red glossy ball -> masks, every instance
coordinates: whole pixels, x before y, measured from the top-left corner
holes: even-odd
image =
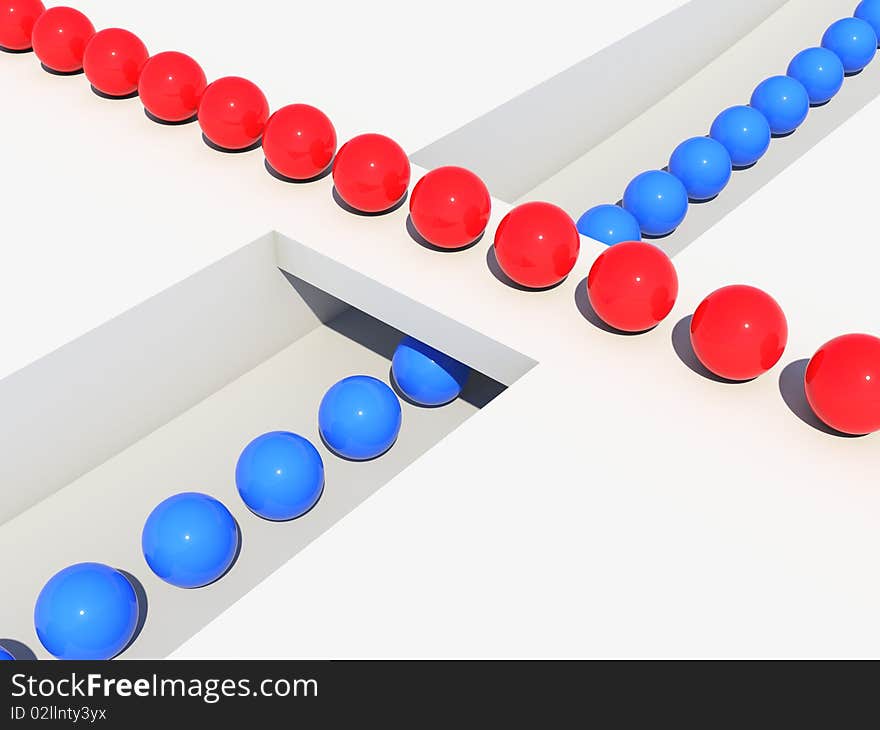
[[[699,305],[692,318],[690,327],[691,341],[696,356],[709,371],[723,378],[738,381],[750,380],[766,372],[779,361],[787,344],[788,330],[785,315],[776,301],[762,290],[746,285],[733,285],[724,287],[708,295]]]
[[[0,7],[0,48],[16,51],[23,51],[31,48],[31,39],[33,27],[37,19],[45,10],[43,3],[38,0],[5,0]]]
[[[316,177],[330,165],[336,150],[337,140],[335,129],[329,118],[321,110],[306,104],[292,104],[277,110],[269,119],[264,130],[262,147],[269,165],[282,176],[296,180],[306,180]]]
[[[198,63],[187,54],[171,51],[157,54],[148,60],[141,71],[138,87],[138,94],[146,110],[157,119],[167,122],[180,122],[193,118],[197,113],[201,99],[207,85],[206,75]]]
[[[821,347],[809,362],[805,375],[805,389],[807,400],[818,417],[829,426],[841,432],[854,435],[862,435],[880,430],[880,338],[865,334],[849,334],[835,338]]]
[[[491,213],[491,199],[487,187],[477,175],[462,167],[448,166],[434,169],[421,178],[414,188],[410,200],[410,215],[413,225],[419,234],[432,245],[448,249],[460,248],[471,244],[484,232]]]
[[[119,97],[131,94],[137,90],[141,72],[149,57],[146,46],[137,36],[126,30],[118,28],[109,28],[96,32],[86,46],[83,58],[83,68],[87,79],[96,90],[109,96]]]
[[[678,293],[678,277],[672,262],[665,252],[653,244],[642,242],[621,242],[605,250],[594,262],[587,279],[587,292],[590,303],[597,315],[607,324],[616,329],[627,332],[641,332],[653,328],[669,314],[675,303]]]
[[[269,105],[262,91],[252,81],[239,77],[223,77],[209,84],[203,93],[198,112],[198,120],[203,132],[210,142],[224,149],[235,150],[245,149],[256,143],[262,135],[269,115]]]
[[[364,134],[353,138],[341,147],[333,164],[332,174],[336,190],[343,201],[356,210],[367,213],[377,213],[386,211],[398,204],[405,196],[410,180],[410,164],[405,152],[395,141],[381,134]]]
[[[79,11],[69,7],[59,6],[50,8],[40,15],[34,24],[32,34],[32,43],[35,54],[42,64],[51,70],[62,73],[72,73],[82,69],[84,52],[87,44],[95,33],[94,27],[87,17]]]
[[[534,289],[545,288],[559,283],[568,275],[576,263],[580,246],[580,238],[574,222],[564,210],[552,204],[543,202],[530,202],[515,207],[503,218],[495,233],[494,246],[497,261],[503,272],[517,284]]]

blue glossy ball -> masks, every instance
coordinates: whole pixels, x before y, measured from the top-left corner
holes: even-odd
[[[672,174],[659,170],[643,172],[633,179],[626,188],[623,198],[623,207],[637,219],[641,232],[648,236],[664,236],[675,230],[686,217],[688,206],[688,194],[682,182]]]
[[[871,62],[877,50],[878,40],[877,34],[869,22],[858,17],[842,18],[834,23],[823,34],[821,46],[834,52],[840,59],[847,74],[860,71]]]
[[[843,65],[838,56],[828,49],[816,47],[803,50],[792,59],[787,70],[787,75],[799,81],[806,88],[811,104],[823,104],[836,95],[842,86],[845,75]]]
[[[750,105],[762,113],[767,120],[773,134],[784,135],[792,132],[800,126],[806,118],[809,111],[810,100],[806,89],[801,82],[788,76],[774,76],[762,81],[753,92]]]
[[[0,647],[0,661],[10,661],[8,660],[14,661],[15,657],[1,646]]]
[[[854,16],[869,23],[877,36],[880,38],[880,0],[862,0],[855,11]]]
[[[718,195],[729,182],[732,172],[732,164],[730,156],[725,147],[719,142],[709,137],[695,137],[682,142],[672,153],[669,163],[669,171],[683,183],[690,199],[697,201],[708,200]]]
[[[216,499],[202,493],[186,492],[168,498],[155,507],[147,519],[143,529],[141,542],[143,554],[149,566],[158,577],[175,586],[183,588],[197,588],[211,583],[223,576],[232,565],[238,550],[240,538],[236,521],[226,507]]]
[[[416,403],[425,406],[438,406],[458,398],[471,370],[465,365],[445,354],[407,335],[398,345],[392,358],[392,372],[396,383],[407,398]]]
[[[238,460],[235,472],[236,483],[240,496],[251,511],[263,518],[277,521],[294,519],[308,512],[319,500],[324,486],[324,466],[319,453],[310,441],[296,434],[282,431],[275,431],[261,435],[249,443],[242,452]]]
[[[765,116],[758,110],[748,106],[735,106],[727,109],[717,116],[710,129],[710,137],[721,143],[729,154],[733,165],[737,167],[747,167],[758,161],[766,152],[769,147],[771,139],[770,126]]]
[[[608,245],[629,241],[637,241],[641,239],[641,233],[638,222],[632,214],[618,205],[605,204],[594,207],[586,211],[579,219],[577,223],[578,232],[583,235]]]
[[[59,659],[78,660],[102,660],[111,659],[122,651],[132,639],[138,625],[139,609],[136,594],[129,580],[120,572],[106,565],[97,563],[78,563],[70,566],[58,572],[45,584],[36,601],[34,613],[34,624],[38,638],[48,652]]]
[[[336,383],[324,395],[319,408],[319,430],[327,446],[338,455],[351,460],[365,460],[377,457],[391,448],[397,438],[402,422],[401,405],[393,390],[385,383],[373,377],[359,375],[348,377]]]

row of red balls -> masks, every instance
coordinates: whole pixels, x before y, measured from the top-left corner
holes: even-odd
[[[355,137],[336,151],[336,131],[322,111],[303,103],[286,106],[271,115],[265,95],[254,83],[239,77],[224,77],[209,84],[199,64],[184,53],[166,52],[151,57],[142,41],[129,31],[113,28],[97,32],[86,16],[73,8],[57,7],[45,11],[40,0],[8,0],[0,14],[0,45],[13,51],[32,48],[44,67],[59,74],[83,71],[97,92],[114,98],[138,94],[147,112],[160,122],[174,123],[197,119],[207,140],[221,149],[240,150],[261,144],[269,166],[282,177],[300,181],[320,177],[331,164],[335,189],[344,202],[358,212],[374,214],[395,209],[405,198],[410,184],[410,163],[404,150],[390,138],[373,133]],[[760,376],[780,360],[788,339],[786,318],[773,297],[751,286],[729,286],[712,293],[699,305],[691,321],[691,342],[697,358],[712,374],[740,382]],[[670,258],[654,244],[629,241],[609,248],[596,259],[587,278],[587,294],[594,311],[608,326],[624,332],[642,332],[653,328],[672,311],[678,292],[678,278]],[[847,335],[828,342],[811,360],[806,373],[805,391],[810,404],[822,421],[842,432],[860,434],[880,430],[880,339],[864,335]],[[534,201],[516,207],[502,219],[495,234],[494,252],[501,269],[514,283],[533,290],[555,286],[569,275],[579,257],[580,237],[573,220],[561,207]],[[491,213],[490,193],[480,177],[460,167],[442,167],[425,174],[410,196],[410,218],[417,232],[431,245],[446,249],[463,249],[482,237]]]
[[[690,321],[690,340],[695,356],[709,372],[726,380],[740,382],[757,378],[775,366],[782,357],[788,341],[788,325],[783,311],[774,298],[760,289],[745,285],[730,285],[712,292],[697,307]],[[644,332],[654,327],[669,315],[678,296],[678,278],[671,259],[656,246],[643,242],[623,242],[610,247],[595,260],[587,279],[588,298],[595,312],[605,323],[622,332]],[[828,341],[811,358],[805,372],[804,387],[808,403],[821,421],[843,434],[862,435],[880,430],[880,338],[865,334],[847,334]]]

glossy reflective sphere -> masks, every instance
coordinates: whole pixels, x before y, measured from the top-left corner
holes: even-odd
[[[869,23],[877,36],[880,38],[880,0],[862,0],[855,10],[854,16]]]
[[[32,34],[32,41],[34,52],[42,64],[51,70],[62,73],[70,73],[82,69],[84,52],[87,44],[95,32],[93,25],[84,14],[70,7],[59,6],[47,9],[34,23]]]
[[[354,137],[341,147],[333,164],[332,174],[336,191],[345,203],[358,211],[366,213],[379,213],[389,210],[399,203],[406,194],[411,174],[410,164],[405,152],[395,141],[383,135],[370,133]]]
[[[688,208],[688,195],[683,183],[675,176],[665,171],[655,170],[642,173],[631,181],[624,192],[623,207],[637,219],[642,233],[648,236],[664,236],[675,230],[685,218]]]
[[[622,242],[603,252],[594,262],[587,279],[587,292],[591,305],[598,316],[611,327],[625,332],[640,332],[653,328],[668,315],[675,303],[678,293],[678,278],[674,267],[668,256],[655,245],[644,242]]]
[[[81,563],[67,567],[56,574],[47,582],[37,598],[34,613],[34,622],[38,638],[48,652],[59,659],[78,660],[107,660],[119,654],[133,638],[138,623],[139,609],[136,594],[129,580],[117,570],[99,563]]]
[[[239,547],[239,536],[237,524],[227,508],[217,500],[202,493],[188,492],[172,496],[160,503],[147,518],[142,534],[142,550],[147,563],[156,575],[166,582],[181,588],[197,588],[211,583],[223,576],[232,565]]]
[[[707,296],[698,307],[692,318],[690,327],[691,341],[696,356],[709,371],[725,379],[740,381],[753,379],[771,368],[779,361],[787,344],[788,330],[786,319],[782,310],[774,299],[760,289],[744,285],[734,285],[721,288]]]
[[[462,167],[449,166],[434,169],[421,178],[414,188],[410,200],[410,214],[412,223],[420,235],[432,245],[448,249],[455,249],[471,244],[484,232],[491,213],[491,201],[488,189],[478,176]]]
[[[799,127],[807,117],[810,104],[809,96],[806,89],[802,83],[788,76],[775,76],[764,80],[754,91],[750,100],[751,105],[765,116],[773,134],[782,135],[790,133]]]
[[[32,32],[35,22],[44,10],[44,6],[40,0],[5,0],[0,7],[0,48],[18,51],[30,49]]]
[[[735,106],[727,109],[716,117],[710,130],[710,136],[722,144],[727,150],[735,167],[746,167],[752,165],[764,155],[769,147],[771,139],[771,131],[768,121],[760,111],[748,106]]]
[[[580,239],[575,223],[564,210],[552,204],[543,202],[531,202],[517,206],[504,217],[496,230],[494,242],[494,249],[497,261],[502,270],[513,282],[528,288],[537,289],[549,287],[559,283],[569,274],[576,262],[579,253]]]
[[[138,87],[138,94],[146,110],[155,117],[166,122],[181,122],[192,118],[197,114],[203,93],[207,85],[206,75],[198,63],[188,55],[178,52],[171,51],[157,54],[148,60],[141,71]]]
[[[373,377],[360,375],[347,377],[333,385],[324,396],[319,406],[319,430],[326,445],[337,454],[345,458],[355,460],[365,460],[377,457],[392,447],[399,433],[402,421],[402,412],[398,398],[387,384]]]
[[[816,47],[803,50],[792,59],[787,71],[787,75],[801,82],[807,91],[811,104],[821,104],[826,102],[836,95],[842,86],[845,75],[843,65],[838,56],[828,49]]]
[[[324,467],[320,455],[310,441],[294,433],[276,431],[261,435],[249,443],[238,459],[235,474],[236,483],[240,496],[251,511],[263,518],[277,521],[294,519],[308,512],[319,501],[324,483]]]
[[[880,338],[865,334],[851,334],[838,337],[823,345],[810,361],[805,374],[805,390],[807,399],[815,413],[824,423],[841,432],[856,435],[868,434],[880,430]]]
[[[223,149],[236,150],[248,148],[259,141],[263,133],[269,114],[269,105],[262,91],[252,82],[244,78],[231,76],[218,79],[207,86],[202,96],[198,112],[198,120],[202,131],[211,143]]]
[[[279,109],[269,119],[264,130],[262,148],[269,165],[279,174],[292,180],[306,180],[316,177],[330,165],[336,150],[337,139],[335,129],[329,118],[317,108],[306,104],[292,104]]]
[[[470,368],[451,357],[409,336],[401,341],[395,351],[392,361],[392,371],[395,383],[409,400],[424,406],[438,406],[448,403],[458,397],[470,373]]]
[[[669,162],[669,171],[683,183],[690,199],[697,201],[708,200],[718,195],[729,182],[732,172],[732,162],[729,154],[723,145],[710,137],[695,137],[681,143],[674,151]]]
[[[2,647],[0,647],[0,661],[14,661],[15,657],[9,652]]]
[[[608,245],[612,245],[625,241],[636,241],[641,239],[641,233],[638,222],[632,214],[618,205],[605,204],[593,207],[582,214],[577,223],[578,233]]]
[[[96,32],[86,46],[83,58],[83,67],[86,77],[95,89],[109,96],[125,96],[137,91],[140,74],[149,57],[148,49],[137,36],[126,30],[118,28],[110,28]]]
[[[822,38],[821,46],[834,52],[840,59],[843,64],[846,73],[854,73],[861,70],[870,63],[876,53],[878,43],[877,34],[869,22],[856,17],[839,19],[828,28]]]

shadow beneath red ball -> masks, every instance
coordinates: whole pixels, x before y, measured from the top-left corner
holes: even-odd
[[[607,324],[595,311],[590,301],[587,286],[587,280],[585,277],[575,288],[574,299],[575,305],[580,314],[591,324],[595,327],[607,333],[624,337],[630,337],[640,335],[652,331],[655,327],[637,332],[631,332],[617,329]]]
[[[144,112],[145,116],[151,121],[164,126],[182,126],[190,124],[198,120],[198,116],[197,113],[186,119],[177,121],[171,121],[162,119],[149,112],[145,107]]]
[[[69,76],[77,76],[85,73],[82,68],[72,71],[61,71],[53,69],[49,67],[43,63],[41,63],[41,68],[46,72],[52,75],[64,77]]]
[[[486,263],[489,270],[496,279],[507,286],[518,291],[529,292],[543,292],[555,289],[564,283],[567,277],[558,282],[546,287],[533,288],[522,285],[510,278],[503,270],[497,258],[494,245],[487,250],[486,259]]]
[[[296,185],[301,184],[305,184],[318,181],[327,177],[332,171],[332,162],[322,171],[316,175],[309,178],[303,179],[290,178],[280,173],[270,164],[268,160],[264,160],[264,167],[271,176],[282,182]]]
[[[125,100],[138,97],[138,91],[136,90],[127,94],[119,95],[114,95],[108,94],[100,90],[93,85],[90,85],[91,91],[100,98],[108,100]]]
[[[690,326],[693,315],[688,315],[677,322],[672,331],[671,339],[673,348],[680,361],[691,370],[702,377],[717,383],[733,385],[738,385],[750,382],[754,379],[744,380],[731,380],[717,375],[706,368],[699,359],[693,349],[690,334]]]
[[[406,230],[411,239],[424,248],[428,250],[440,253],[455,253],[468,250],[474,247],[481,242],[486,232],[481,233],[475,240],[468,244],[457,248],[445,248],[432,244],[419,233],[414,224],[410,215],[408,215],[406,221]]]
[[[805,358],[790,363],[781,371],[778,381],[778,388],[784,402],[791,412],[810,427],[825,434],[842,438],[860,438],[863,436],[844,433],[836,430],[824,423],[813,411],[806,396],[805,385],[805,375],[809,360]]]
[[[202,138],[203,142],[210,148],[221,153],[232,154],[239,154],[249,152],[258,149],[262,146],[262,137],[247,147],[236,149],[225,148],[220,146],[213,142],[203,133]]]
[[[334,186],[332,192],[333,199],[340,208],[349,213],[363,217],[376,217],[386,215],[394,212],[401,208],[406,202],[408,198],[408,192],[396,203],[388,209],[376,212],[361,211],[348,204],[342,197]]]

